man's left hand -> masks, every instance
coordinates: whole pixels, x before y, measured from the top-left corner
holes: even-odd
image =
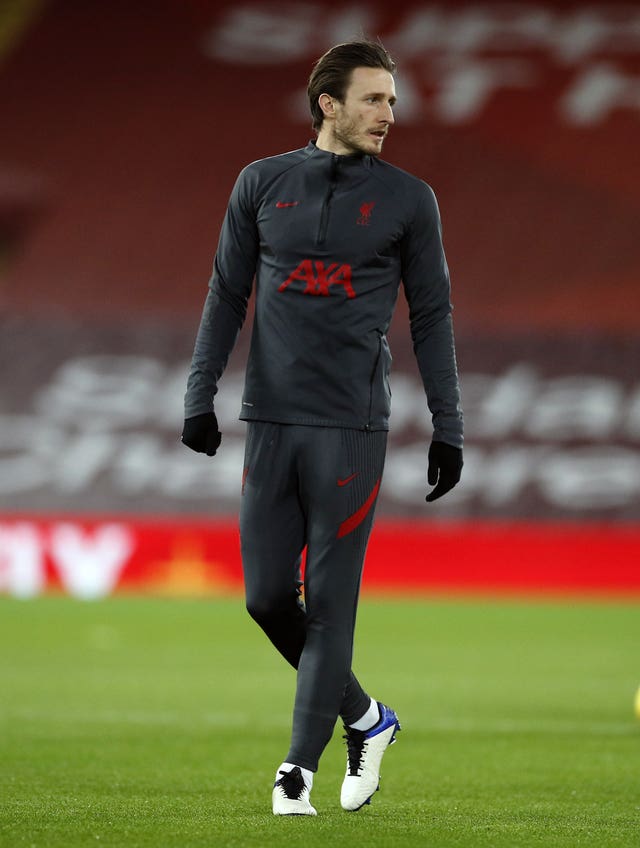
[[[430,446],[428,457],[428,484],[435,487],[426,497],[427,502],[435,501],[449,491],[459,482],[463,465],[463,454],[462,449],[439,441],[433,441]]]

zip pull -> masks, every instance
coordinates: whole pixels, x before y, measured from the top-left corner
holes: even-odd
[[[338,171],[340,159],[337,154],[332,153],[330,173],[330,183],[335,186],[335,184],[337,181]]]
[[[339,163],[339,158],[336,154],[332,154],[329,187],[325,202],[328,205],[332,198],[336,188],[338,179]]]

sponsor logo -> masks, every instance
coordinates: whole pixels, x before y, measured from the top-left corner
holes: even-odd
[[[316,260],[304,259],[278,288],[278,292],[283,292],[295,281],[300,281],[306,283],[302,293],[317,296],[329,296],[331,286],[342,286],[348,298],[355,298],[356,294],[352,286],[352,270],[350,265],[336,262],[332,263],[326,267],[322,261]]]
[[[340,487],[346,486],[349,483],[357,476],[358,472],[356,472],[343,479],[338,479],[336,484]]]
[[[287,202],[277,201],[276,204],[276,208],[280,209],[285,208],[294,207],[298,205],[300,201]]]

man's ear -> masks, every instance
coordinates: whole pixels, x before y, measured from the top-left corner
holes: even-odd
[[[318,98],[318,102],[321,109],[325,118],[333,118],[335,115],[335,103],[333,98],[329,95],[323,92]]]

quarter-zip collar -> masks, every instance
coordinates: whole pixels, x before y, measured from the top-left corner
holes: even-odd
[[[356,174],[363,169],[367,170],[371,168],[372,156],[362,153],[356,153],[349,155],[341,155],[318,148],[313,139],[304,150],[313,167],[319,167],[322,175],[327,180],[325,193],[321,209],[319,224],[315,244],[319,247],[324,245],[327,237],[334,194],[342,177],[348,179],[357,179]]]
[[[338,165],[341,171],[344,169],[371,168],[373,156],[362,153],[356,153],[348,155],[342,155],[323,150],[317,147],[315,140],[310,140],[305,149],[307,156],[319,161],[328,163],[334,163]]]

